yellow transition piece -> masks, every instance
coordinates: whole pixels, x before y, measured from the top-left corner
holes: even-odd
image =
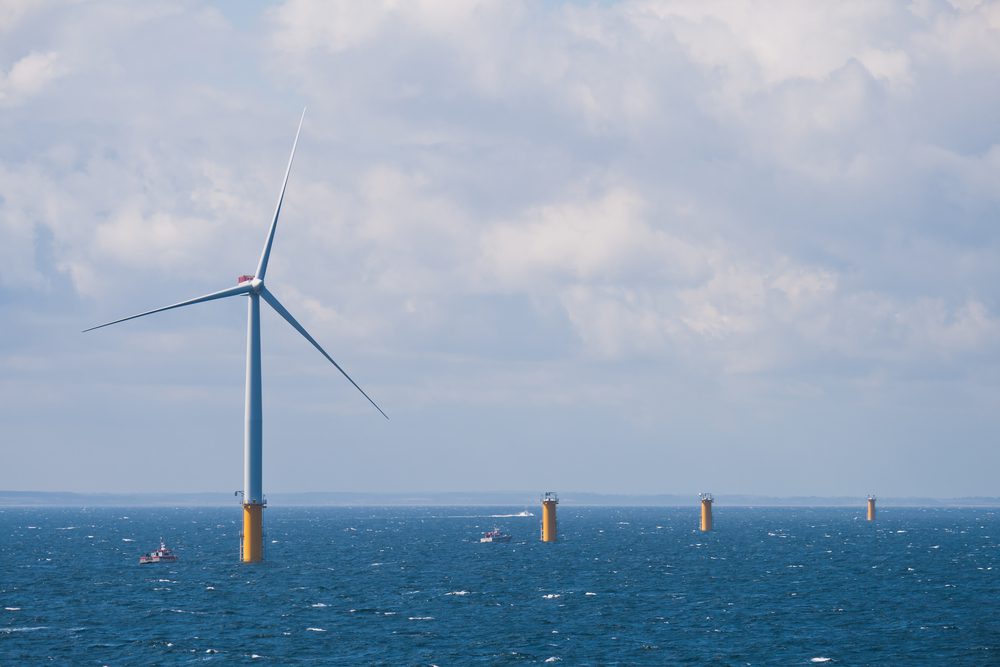
[[[713,499],[711,495],[707,494],[703,494],[701,498],[701,517],[700,530],[703,532],[707,532],[712,530],[712,505]]]
[[[243,527],[242,562],[249,563],[259,562],[263,560],[262,509],[263,504],[243,504]]]
[[[544,495],[542,502],[542,542],[555,542],[557,538],[557,530],[556,509],[558,500],[554,493],[549,492]]]

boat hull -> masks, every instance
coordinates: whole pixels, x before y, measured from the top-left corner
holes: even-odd
[[[139,565],[146,564],[151,564],[164,562],[168,562],[172,563],[178,560],[176,556],[168,557],[156,557],[142,556],[139,560]]]

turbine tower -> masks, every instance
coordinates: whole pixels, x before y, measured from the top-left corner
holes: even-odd
[[[298,127],[274,214],[258,264],[254,275],[243,275],[238,278],[237,285],[205,295],[89,328],[85,332],[167,310],[239,295],[248,295],[244,460],[243,525],[241,548],[242,562],[257,562],[263,560],[262,510],[266,506],[262,490],[262,396],[260,318],[260,299],[265,301],[324,356],[388,420],[388,416],[372,399],[320,345],[265,286],[264,282],[269,258],[288,179],[305,113],[304,108]]]

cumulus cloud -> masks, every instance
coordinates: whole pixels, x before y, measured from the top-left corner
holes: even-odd
[[[33,52],[21,58],[12,64],[6,73],[0,72],[0,107],[8,107],[16,105],[37,94],[63,73],[58,52],[49,52],[41,53]]]
[[[538,288],[548,282],[618,282],[638,279],[642,281],[672,278],[677,282],[689,281],[700,271],[705,251],[650,225],[645,219],[642,199],[635,193],[622,188],[614,188],[594,199],[552,204],[527,211],[517,223],[500,223],[488,229],[484,235],[482,251],[498,284],[523,289]]]
[[[363,358],[390,397],[431,406],[470,404],[514,410],[545,405],[567,411],[566,428],[607,406],[639,429],[676,433],[671,418],[727,416],[726,437],[756,428],[759,414],[784,415],[804,433],[810,422],[794,415],[823,398],[850,423],[861,422],[853,391],[891,406],[914,403],[912,377],[928,378],[928,401],[987,395],[998,366],[1000,152],[994,115],[1000,101],[1000,6],[989,2],[672,2],[558,3],[320,2],[288,0],[262,10],[180,3],[142,9],[103,2],[0,12],[0,107],[0,288],[22,296],[67,292],[79,304],[128,313],[140,299],[137,274],[191,297],[251,269],[266,229],[299,108],[310,105],[268,276],[279,295],[313,333]],[[961,381],[985,390],[954,391]],[[692,425],[685,437],[709,437]]]

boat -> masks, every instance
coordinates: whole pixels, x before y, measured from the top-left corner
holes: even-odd
[[[164,562],[176,562],[179,558],[165,544],[161,537],[159,549],[140,556],[139,560],[139,564],[148,564]]]
[[[511,534],[503,533],[499,528],[495,528],[485,533],[483,537],[480,540],[481,543],[504,542],[511,542]]]

